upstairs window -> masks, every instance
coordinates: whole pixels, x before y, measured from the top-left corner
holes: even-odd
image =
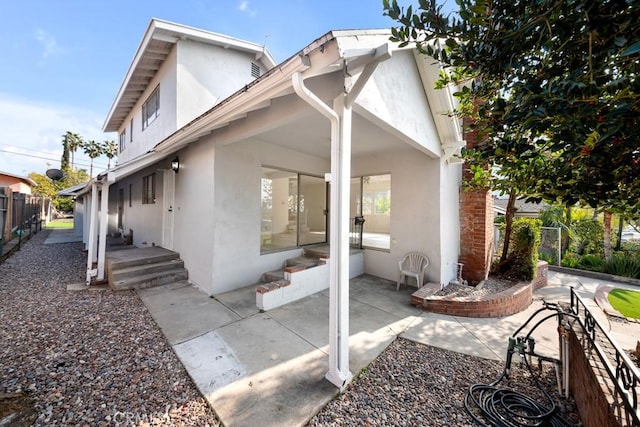
[[[142,202],[144,204],[154,204],[156,200],[155,193],[155,173],[148,175],[143,177],[143,181]]]
[[[256,78],[260,77],[261,73],[260,66],[257,64],[252,62],[251,65],[251,76],[255,78]]]
[[[159,104],[159,86],[154,89],[154,90],[144,103],[142,107],[142,129],[145,129],[158,117],[160,105]]]
[[[135,119],[131,118],[130,123],[130,135],[129,142],[133,142],[133,132],[134,120]]]
[[[126,146],[126,129],[122,131],[119,136],[119,152],[123,152],[125,150]]]

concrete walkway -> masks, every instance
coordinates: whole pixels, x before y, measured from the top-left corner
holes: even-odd
[[[323,377],[328,369],[328,333],[329,305],[328,290],[268,312],[260,312],[255,305],[255,285],[211,298],[191,285],[175,284],[137,291],[200,390],[213,407],[223,423],[228,426],[259,425],[263,427],[303,425],[339,392]],[[533,305],[524,312],[503,318],[475,319],[447,316],[424,312],[408,304],[414,288],[395,290],[395,283],[365,275],[350,281],[350,367],[354,376],[369,364],[398,336],[426,344],[468,354],[496,360],[504,360],[509,337],[541,306],[543,298],[550,302],[569,301],[569,288],[573,286],[580,295],[588,300],[599,320],[625,348],[635,348],[635,342],[640,336],[640,323],[609,322],[593,300],[597,288],[611,283],[550,272],[549,286],[535,292]],[[539,353],[557,355],[558,340],[555,319],[544,323],[534,335]],[[631,286],[615,283],[616,287],[635,289]]]
[[[81,242],[82,240],[82,236],[77,234],[73,228],[69,229],[64,229],[61,228],[57,229],[52,229],[43,244],[53,244],[64,243]]]

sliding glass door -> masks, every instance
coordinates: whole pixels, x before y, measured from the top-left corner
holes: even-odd
[[[261,183],[261,251],[268,251],[291,248],[300,246],[327,242],[327,186],[323,178],[267,167],[263,167]]]

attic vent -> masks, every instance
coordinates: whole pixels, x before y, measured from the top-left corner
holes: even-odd
[[[251,76],[255,78],[256,78],[260,77],[261,73],[260,70],[260,66],[255,63],[252,62],[251,65]]]

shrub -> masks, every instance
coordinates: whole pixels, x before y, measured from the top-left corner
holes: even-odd
[[[580,259],[581,257],[573,253],[568,252],[565,255],[561,260],[561,264],[563,267],[572,268],[578,268],[578,267],[580,263]]]
[[[579,255],[599,253],[603,250],[604,228],[602,224],[596,220],[586,219],[575,222],[572,226],[572,239],[571,250]]]
[[[597,255],[591,254],[585,254],[580,260],[578,268],[591,271],[603,272],[605,268],[605,260]]]
[[[636,256],[630,256],[623,253],[614,253],[605,268],[606,272],[614,275],[633,278],[640,279],[640,257]]]
[[[518,218],[513,221],[509,249],[509,253],[506,260],[496,265],[493,271],[494,274],[514,280],[532,280],[536,274],[542,222],[538,219],[522,218]]]
[[[542,249],[539,252],[539,259],[545,261],[551,265],[556,265],[557,261],[557,253]]]

